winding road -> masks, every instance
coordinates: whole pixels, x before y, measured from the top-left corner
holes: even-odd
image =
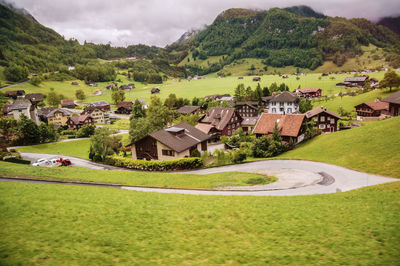
[[[278,176],[278,181],[267,185],[248,187],[242,187],[222,188],[218,190],[174,189],[131,186],[113,186],[123,189],[147,192],[170,193],[202,195],[271,196],[285,196],[308,195],[342,192],[373,185],[399,181],[399,179],[365,173],[330,164],[310,161],[296,160],[266,160],[255,162],[226,166],[191,171],[179,172],[180,173],[197,174],[201,175],[225,172],[250,172],[261,173]],[[84,159],[68,156],[61,156],[71,160],[75,166],[98,170],[114,170],[129,171],[129,170],[95,163]],[[31,153],[21,153],[24,159],[34,161],[40,158],[53,158],[62,155]],[[29,180],[25,180],[22,182],[29,182]],[[102,184],[91,184],[97,186]],[[66,184],[71,184],[71,182],[66,182]]]

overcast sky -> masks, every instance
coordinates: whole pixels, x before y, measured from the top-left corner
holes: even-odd
[[[86,41],[97,43],[110,43],[114,46],[123,46],[141,43],[162,47],[175,41],[187,30],[200,27],[205,24],[210,24],[220,12],[229,8],[236,7],[259,9],[268,9],[272,7],[286,7],[296,5],[307,5],[318,11],[330,16],[355,17],[364,17],[374,21],[383,16],[400,15],[400,0],[281,0],[277,1],[267,0],[13,0],[15,5],[26,9],[42,24],[55,30],[66,38],[76,38],[82,43]]]

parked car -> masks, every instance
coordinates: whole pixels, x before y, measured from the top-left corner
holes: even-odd
[[[38,159],[34,164],[33,162],[32,166],[48,166],[52,163],[50,161],[44,158],[40,158],[42,159]]]

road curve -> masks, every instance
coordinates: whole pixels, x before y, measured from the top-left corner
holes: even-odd
[[[268,174],[268,171],[285,170],[289,171],[294,170],[299,170],[321,175],[321,182],[309,184],[305,186],[295,186],[290,188],[284,187],[281,189],[276,187],[263,190],[251,191],[253,190],[241,191],[209,190],[181,189],[153,188],[146,187],[120,186],[123,189],[148,192],[169,193],[201,195],[234,195],[243,196],[247,195],[256,196],[284,196],[307,195],[321,194],[343,192],[368,186],[392,182],[400,181],[399,179],[375,175],[357,171],[342,167],[330,164],[310,161],[296,160],[266,160],[255,162],[189,171],[179,173],[199,174],[200,175],[225,172],[257,172],[264,171]],[[47,154],[27,153],[21,153],[23,158],[34,161],[40,158],[49,158],[57,156],[61,156],[64,158],[69,158],[75,166],[98,170],[120,170],[129,171],[129,170],[95,163],[84,159],[68,156]]]

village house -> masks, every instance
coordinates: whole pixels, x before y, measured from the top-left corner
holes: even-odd
[[[237,129],[241,127],[241,123],[243,119],[234,108],[211,107],[207,113],[201,118],[200,118],[199,122],[196,126],[198,129],[211,136],[213,140],[219,140],[220,136],[232,136],[233,132]]]
[[[316,98],[321,97],[322,93],[322,90],[319,88],[302,88],[300,89],[296,89],[293,93],[300,97],[307,98]]]
[[[337,83],[336,86],[354,87],[358,88],[362,88],[365,84],[369,77],[368,75],[363,75],[365,76],[357,77],[346,77],[342,83]]]
[[[83,125],[90,124],[94,124],[93,118],[89,115],[75,115],[77,116],[73,116],[69,117],[66,123],[69,129],[72,130],[76,130],[80,129]]]
[[[180,114],[183,115],[187,115],[192,114],[201,113],[201,110],[202,111],[200,106],[196,106],[186,105],[181,107],[176,111]]]
[[[391,116],[399,116],[400,114],[400,91],[397,92],[383,99],[383,101],[389,104],[389,112]]]
[[[71,85],[75,86],[79,86],[79,83],[77,82],[71,82]]]
[[[261,79],[261,77],[253,77],[253,79],[252,80],[256,82],[259,82]]]
[[[23,96],[25,95],[25,91],[23,90],[17,90],[13,91],[6,91],[5,94],[6,97],[14,99],[14,100],[17,99],[18,96]]]
[[[298,112],[299,108],[299,104],[300,100],[299,97],[287,91],[285,91],[275,96],[264,97],[262,101],[265,101],[265,110],[267,113],[288,114]]]
[[[32,94],[27,94],[23,97],[26,99],[30,100],[33,105],[36,105],[44,100],[44,95],[40,93],[30,93]]]
[[[58,107],[48,107],[46,106],[41,108],[37,110],[38,116],[40,121],[45,123],[47,124],[48,122],[47,115],[52,111],[56,109],[58,109]]]
[[[152,88],[151,90],[151,94],[156,94],[160,93],[160,89],[158,88]]]
[[[80,114],[85,115],[90,115],[90,116],[93,120],[94,123],[99,124],[105,124],[109,122],[107,121],[106,121],[103,109],[102,109],[98,107],[89,107],[89,106],[85,108],[85,110]]]
[[[258,120],[258,117],[243,117],[243,120],[241,124],[244,132],[251,133],[253,131],[256,124]]]
[[[64,99],[66,100],[61,100],[61,107],[64,108],[68,108],[73,109],[78,105],[76,105],[74,100],[72,99]]]
[[[256,137],[260,137],[264,135],[272,135],[274,130],[275,124],[277,125],[278,129],[283,141],[289,143],[291,138],[295,143],[299,143],[304,140],[304,133],[305,129],[304,125],[305,115],[303,114],[287,114],[285,115],[279,114],[263,113],[257,123],[253,131]]]
[[[141,139],[130,144],[132,152],[132,159],[159,160],[167,160],[190,157],[194,150],[201,152],[207,151],[207,141],[211,137],[187,123],[181,123],[174,126],[156,131],[146,136]]]
[[[131,114],[133,105],[131,101],[130,103],[129,101],[127,102],[120,102],[117,106],[117,111],[116,109],[115,113],[120,114]]]
[[[337,125],[338,120],[342,119],[341,118],[340,116],[333,112],[332,112],[321,106],[322,107],[318,107],[311,110],[306,113],[306,118],[308,119],[312,119],[315,123],[315,124],[321,131],[325,133],[330,132],[335,132],[338,130]]]
[[[355,106],[357,114],[357,120],[376,120],[381,119],[385,116],[389,114],[389,104],[388,102],[380,101],[377,101],[373,102],[368,102],[360,104],[356,106]]]
[[[106,86],[106,89],[110,90],[111,89],[119,87],[118,86],[118,84],[116,83],[110,83],[110,84]]]
[[[110,109],[110,104],[104,101],[96,101],[98,102],[93,102],[88,105],[85,109],[88,108],[99,108],[104,111],[109,111]]]
[[[258,102],[254,101],[249,101],[245,102],[236,102],[234,106],[239,115],[244,118],[245,117],[257,117],[259,113],[260,109],[258,105]]]
[[[215,95],[210,95],[204,96],[204,98],[202,99],[206,100],[210,99],[215,100],[219,100],[224,97],[231,97],[231,95],[230,94],[226,94],[220,95],[222,94],[213,94]]]
[[[68,118],[72,116],[72,112],[69,111],[65,109],[59,108],[58,108],[51,111],[47,114],[47,121],[49,124],[51,123],[55,125],[56,127],[63,126],[67,125],[67,122]]]
[[[37,124],[40,124],[39,120],[36,106],[31,103],[32,102],[27,99],[18,99],[13,102],[13,103],[9,108],[10,111],[9,114],[12,114],[15,119],[19,119],[22,114],[26,116],[28,118],[32,120]]]
[[[131,83],[127,85],[122,85],[118,88],[121,90],[131,90],[135,88],[135,85]]]

